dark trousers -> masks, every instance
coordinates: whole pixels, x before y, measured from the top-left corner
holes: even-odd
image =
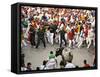
[[[66,44],[66,40],[65,37],[61,37],[60,42],[60,47],[62,47],[62,41],[63,39],[65,43],[65,47],[67,43]]]
[[[44,46],[45,47],[46,47],[45,40],[44,38],[38,38],[36,47],[37,49],[40,44],[40,42],[41,40]]]
[[[30,38],[31,46],[35,46],[36,45],[35,42],[35,34],[30,34]]]

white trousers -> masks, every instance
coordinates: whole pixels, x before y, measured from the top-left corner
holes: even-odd
[[[79,40],[79,34],[76,34],[75,37],[75,41],[78,42]]]
[[[50,42],[53,46],[54,42],[53,44],[53,39],[54,33],[50,33]]]
[[[50,32],[48,30],[46,33],[48,42],[50,43]]]
[[[56,34],[55,37],[55,42],[58,43],[59,43],[59,34]]]
[[[22,40],[21,47],[24,47],[25,46],[26,48],[27,44],[25,41],[25,40]]]
[[[65,33],[65,39],[68,40],[67,35],[67,33]]]
[[[81,47],[84,39],[81,37],[79,37],[79,41],[77,45],[79,49]]]
[[[69,40],[69,46],[70,48],[73,42],[73,45],[75,45],[75,40],[73,39],[74,40]]]
[[[87,44],[88,44],[87,48],[90,48],[90,46],[92,42],[93,38],[87,38]]]

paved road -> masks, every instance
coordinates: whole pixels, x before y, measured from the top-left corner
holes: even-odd
[[[57,44],[53,45],[53,46],[49,44],[48,43],[46,48],[43,47],[43,45],[42,43],[38,49],[34,48],[28,47],[23,48],[22,51],[25,55],[24,61],[25,59],[25,65],[29,62],[33,63],[32,64],[32,67],[34,71],[36,68],[37,67],[41,65],[42,65],[43,60],[48,60],[48,55],[51,50],[55,53],[56,48],[59,48],[59,45]],[[71,50],[73,54],[73,59],[72,63],[79,66],[80,67],[84,66],[83,65],[83,60],[86,59],[91,66],[93,64],[94,56],[94,51],[90,50],[89,53],[87,48],[79,48],[81,49],[77,48],[73,48],[75,49],[71,49]],[[61,56],[58,56],[57,58],[58,64],[61,60]],[[59,69],[59,66],[58,67]]]

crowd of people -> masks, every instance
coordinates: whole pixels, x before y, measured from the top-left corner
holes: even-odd
[[[42,41],[45,48],[46,46],[46,41],[52,45],[55,43],[59,43],[59,46],[62,47],[63,43],[65,46],[68,45],[68,47],[74,46],[81,47],[85,40],[85,42],[87,46],[88,49],[92,43],[92,41],[94,46],[95,44],[95,12],[94,10],[90,10],[74,9],[57,8],[50,8],[32,7],[25,7],[25,6],[21,8],[21,19],[22,35],[22,46],[28,46],[26,45],[31,44],[31,46],[36,46],[37,49],[40,44],[40,41]]]
[[[91,46],[95,47],[95,11],[93,10],[80,9],[76,9],[58,8],[54,8],[42,7],[38,7],[22,6],[21,9],[21,42],[21,48],[26,47],[30,45],[31,47],[38,48],[40,46],[40,42],[42,42],[45,49],[47,45],[48,44],[52,45],[59,44],[59,47],[64,47],[73,48],[77,47],[79,48],[83,46],[84,45],[88,48],[92,47]],[[73,64],[71,64],[70,60],[65,67],[65,68],[69,67],[70,69],[70,64],[74,69],[75,65]],[[49,52],[51,53],[50,60],[50,61],[54,61],[56,65],[56,60],[52,59],[52,57],[54,58],[53,52]],[[43,65],[47,64],[49,64],[49,62],[43,61]],[[60,66],[61,64],[61,68],[63,63],[61,60]],[[45,69],[44,68],[42,65],[41,69]],[[54,68],[57,66],[55,65],[52,67]],[[86,63],[86,60],[83,62]],[[38,70],[40,69],[38,68],[37,68]]]

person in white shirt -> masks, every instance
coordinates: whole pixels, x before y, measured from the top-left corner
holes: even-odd
[[[50,29],[48,28],[47,27],[46,32],[47,42],[50,43],[51,42],[50,39]]]
[[[55,69],[57,67],[57,63],[55,58],[51,58],[51,60],[50,58],[46,64],[46,68],[44,69]]]
[[[53,36],[54,38],[54,33],[52,28],[51,26],[48,32],[48,37],[51,45],[55,44],[54,43],[54,41]],[[51,24],[52,24],[52,23],[51,22]]]
[[[90,48],[91,43],[92,45],[92,40],[94,40],[95,34],[93,31],[92,27],[88,32],[87,43],[88,44],[87,48]]]
[[[50,37],[49,35],[50,38],[50,42],[52,46],[54,44],[53,39],[54,33],[51,33],[50,31]]]
[[[71,15],[70,20],[71,23],[74,23],[75,19],[74,21],[74,17],[75,16]]]
[[[21,71],[26,71],[27,69],[25,66],[25,64],[22,64]]]
[[[65,26],[64,25],[62,22],[60,25],[60,29],[61,29]]]
[[[94,27],[95,27],[95,17],[93,17],[91,22],[91,26]]]
[[[59,29],[57,29],[55,35],[55,42],[61,44],[59,42],[60,38]]]
[[[66,63],[65,68],[75,68],[76,67],[73,63],[72,64],[70,60],[68,63],[67,61],[67,65]]]
[[[79,49],[82,45],[84,40],[84,35],[83,28],[80,33],[79,40],[79,41],[77,45]]]
[[[39,66],[40,70],[45,70],[46,68],[46,63],[48,62],[44,60],[42,65],[40,67]]]

